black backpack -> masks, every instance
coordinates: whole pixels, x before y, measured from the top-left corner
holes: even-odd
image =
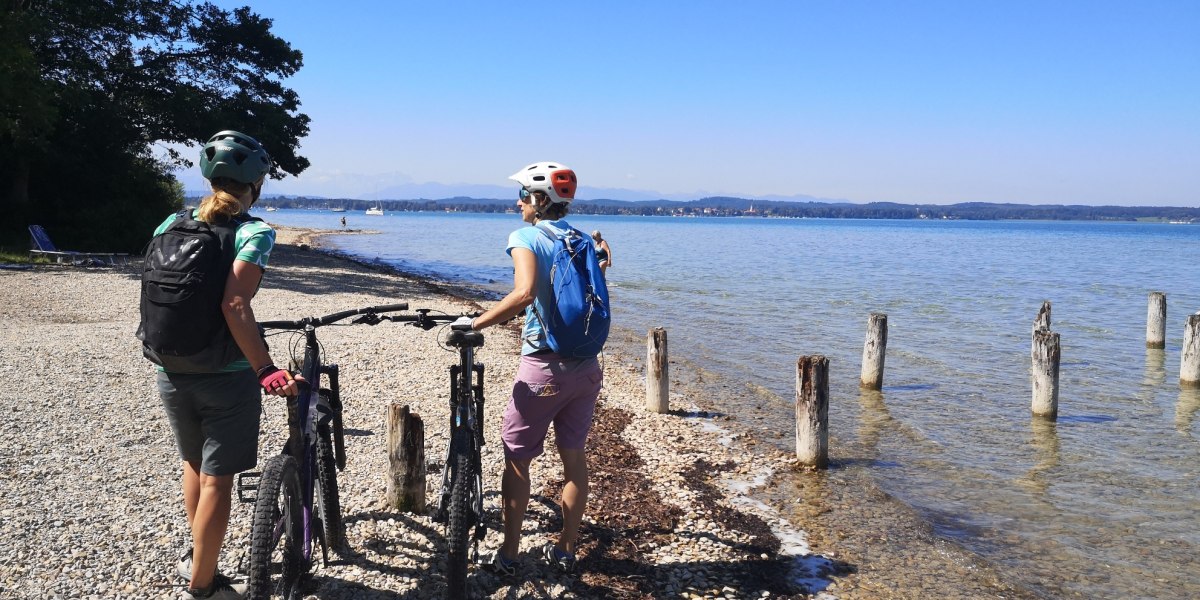
[[[237,228],[245,222],[262,220],[242,214],[223,224],[209,224],[192,218],[192,210],[184,210],[158,235],[149,242],[145,251],[140,303],[141,320],[137,332],[138,339],[143,341],[143,356],[171,373],[213,373],[244,356],[228,329],[221,307],[226,282],[236,254],[235,239]]]

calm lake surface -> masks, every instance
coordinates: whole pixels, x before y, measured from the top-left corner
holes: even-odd
[[[1185,315],[1200,310],[1200,226],[1122,223],[640,218],[581,216],[568,219],[581,230],[600,229],[614,248],[614,266],[608,271],[616,325],[641,333],[656,325],[669,328],[671,354],[745,387],[722,410],[772,439],[779,429],[790,432],[778,444],[790,446],[795,359],[809,353],[830,357],[830,426],[834,456],[839,442],[874,448],[871,474],[884,490],[915,508],[938,532],[992,563],[1010,580],[1053,594],[1114,598],[1200,598],[1200,481],[1200,394],[1179,389],[1178,378]],[[509,232],[521,225],[518,215],[391,213],[383,217],[281,209],[263,216],[279,224],[336,229],[343,214],[351,226],[384,233],[330,238],[344,252],[502,293],[511,287],[511,262],[503,250]],[[1052,329],[1062,337],[1059,421],[1049,425],[1030,418],[1030,328],[1043,300],[1052,301]],[[889,328],[884,390],[879,401],[863,402],[857,385],[867,317],[871,311],[887,313]],[[1144,349],[1147,297],[1152,290],[1167,293],[1167,348],[1163,352]]]

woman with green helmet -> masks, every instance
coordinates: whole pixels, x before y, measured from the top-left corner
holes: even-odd
[[[183,462],[183,496],[193,544],[176,565],[177,574],[188,583],[183,599],[213,598],[223,600],[244,597],[246,586],[215,572],[228,524],[234,475],[256,466],[262,391],[282,397],[297,394],[294,376],[274,366],[260,332],[250,303],[259,286],[275,241],[275,233],[267,224],[246,214],[258,199],[271,164],[269,155],[256,139],[236,131],[221,131],[210,138],[201,150],[200,173],[209,181],[212,193],[203,199],[198,209],[172,214],[155,230],[156,237],[186,221],[197,221],[225,234],[220,245],[224,257],[233,256],[231,265],[222,263],[221,272],[213,275],[225,281],[219,308],[216,327],[227,327],[226,343],[232,345],[233,361],[202,371],[172,372],[161,366],[157,375],[159,392]]]

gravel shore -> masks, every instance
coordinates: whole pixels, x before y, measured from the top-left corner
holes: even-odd
[[[471,571],[473,598],[672,598],[943,597],[1023,597],[977,565],[966,564],[929,535],[917,532],[906,548],[911,558],[882,571],[870,568],[860,553],[838,555],[829,547],[871,524],[838,522],[838,515],[872,520],[864,506],[887,498],[837,498],[838,507],[811,511],[822,547],[809,550],[809,535],[753,494],[796,466],[780,451],[749,447],[726,417],[701,408],[686,380],[672,388],[672,414],[658,415],[642,410],[645,388],[642,362],[626,339],[624,355],[615,343],[605,357],[605,387],[591,440],[592,496],[582,538],[578,573],[561,576],[543,565],[536,552],[560,526],[556,501],[562,467],[553,451],[533,463],[533,492],[517,578],[498,578],[477,568]],[[155,388],[152,365],[143,359],[136,338],[139,266],[115,269],[39,267],[29,271],[0,271],[0,372],[5,380],[0,399],[5,414],[0,473],[0,598],[178,598],[173,561],[190,544],[179,485],[180,464]],[[407,404],[425,420],[429,499],[434,498],[446,447],[447,368],[458,356],[440,347],[437,332],[386,323],[321,329],[326,361],[341,365],[348,463],[339,479],[348,546],[314,570],[307,592],[312,598],[441,598],[445,593],[442,527],[425,516],[393,511],[383,503],[387,471],[386,414],[389,403]],[[259,320],[296,318],[391,302],[455,313],[480,309],[479,304],[428,282],[311,249],[313,232],[284,229],[255,306]],[[500,419],[518,360],[517,329],[491,328],[477,358],[486,364],[485,500],[491,519],[485,550],[499,545]],[[246,556],[251,506],[235,503],[221,570],[236,573]],[[259,459],[280,451],[285,430],[282,400],[266,399]],[[275,362],[286,364],[290,344],[284,335],[270,338]],[[823,488],[802,491],[814,497],[830,495],[827,476]]]

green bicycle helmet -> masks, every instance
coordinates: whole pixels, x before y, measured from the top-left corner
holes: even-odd
[[[209,180],[219,177],[227,178],[241,183],[250,184],[257,182],[270,170],[270,157],[260,143],[251,137],[236,131],[226,130],[213,135],[201,150],[200,166],[203,177]]]

